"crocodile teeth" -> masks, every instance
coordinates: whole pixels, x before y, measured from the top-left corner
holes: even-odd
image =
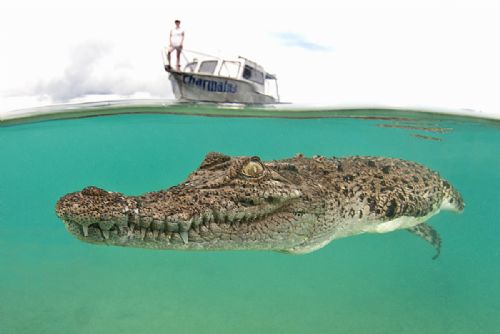
[[[159,235],[159,231],[157,230],[153,230],[153,238],[156,239],[157,239],[158,235]]]
[[[176,223],[171,222],[167,222],[166,225],[167,225],[166,228],[167,226],[167,231],[172,232],[177,232],[179,228],[178,224]]]
[[[140,231],[141,235],[141,239],[142,241],[145,237],[146,233],[146,228],[141,227]]]
[[[220,218],[220,213],[218,211],[214,210],[212,211],[213,221],[214,222],[218,222]]]
[[[196,216],[196,217],[192,219],[192,226],[195,227],[199,226],[202,222],[203,221],[202,217],[198,216]]]
[[[184,243],[184,244],[188,244],[188,233],[187,231],[184,231],[180,232],[180,235]]]
[[[129,238],[133,237],[134,234],[133,234],[135,226],[133,225],[135,224],[130,224],[130,225],[127,235]]]
[[[235,219],[239,221],[243,220],[245,216],[245,213],[243,212],[239,212],[235,214]]]
[[[179,229],[182,231],[188,231],[191,227],[193,219],[191,218],[190,220],[186,222],[186,221],[181,222],[177,225],[179,225]]]
[[[88,226],[86,225],[82,225],[83,231],[84,236],[87,237],[88,235]]]
[[[162,221],[157,220],[153,220],[152,225],[152,230],[162,231],[164,229],[164,225]]]
[[[213,219],[213,217],[211,213],[205,213],[203,217],[203,223],[206,224],[210,224],[210,223]]]
[[[106,240],[109,239],[109,230],[102,230],[102,233],[103,235]]]

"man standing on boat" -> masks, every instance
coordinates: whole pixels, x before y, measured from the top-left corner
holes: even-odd
[[[177,70],[180,70],[180,56],[182,51],[184,38],[185,34],[183,29],[180,26],[180,20],[175,20],[175,26],[170,32],[169,46],[167,56],[168,61],[168,65],[170,68],[171,60],[171,53],[176,49],[177,66]]]

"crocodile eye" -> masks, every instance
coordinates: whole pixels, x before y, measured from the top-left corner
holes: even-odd
[[[248,177],[256,178],[261,176],[264,172],[264,168],[260,162],[252,161],[250,161],[242,168],[241,173],[244,175]]]

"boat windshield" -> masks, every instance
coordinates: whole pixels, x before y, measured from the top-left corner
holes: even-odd
[[[219,72],[219,75],[222,76],[233,78],[237,78],[239,73],[240,67],[240,62],[234,61],[223,61],[222,65]]]
[[[200,67],[198,71],[198,73],[209,74],[213,74],[218,62],[217,60],[208,60],[210,61],[205,61],[201,62]]]

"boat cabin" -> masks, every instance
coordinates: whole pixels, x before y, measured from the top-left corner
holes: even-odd
[[[188,73],[209,75],[247,81],[252,84],[258,93],[263,94],[269,94],[269,91],[275,89],[277,92],[277,79],[275,75],[265,72],[262,66],[241,56],[234,60],[229,60],[213,58],[211,59],[199,59],[195,58],[184,66],[183,72]]]

